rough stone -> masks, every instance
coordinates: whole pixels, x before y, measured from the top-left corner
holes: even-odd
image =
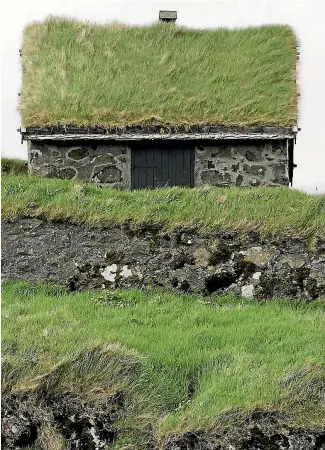
[[[83,148],[81,147],[79,148],[74,148],[68,152],[67,156],[72,159],[75,160],[80,160],[86,158],[88,155],[89,157],[89,152],[87,148]]]
[[[214,147],[213,150],[214,151],[213,156],[215,158],[219,158],[220,160],[227,159],[231,156],[232,156],[232,152],[230,147],[228,146],[224,146],[220,145],[218,148]]]
[[[267,264],[275,255],[271,252],[268,250],[261,247],[251,247],[251,248],[245,251],[241,251],[240,253],[245,256],[244,257],[244,261],[247,262],[252,263],[257,266],[261,267]]]
[[[207,295],[232,293],[252,296],[261,299],[286,298],[297,299],[310,299],[325,298],[325,259],[322,253],[325,242],[324,238],[317,238],[317,247],[310,250],[310,240],[298,237],[261,238],[256,232],[242,235],[232,231],[212,231],[203,233],[196,230],[177,230],[167,233],[158,227],[130,229],[125,226],[111,226],[107,228],[95,228],[43,221],[38,219],[21,219],[16,222],[2,222],[2,280],[44,281],[64,285],[70,290],[126,288],[142,288],[149,285]]]
[[[102,275],[107,281],[114,282],[117,274],[116,275],[117,270],[117,266],[116,264],[112,264],[112,265],[105,267],[103,271],[102,270]]]
[[[258,187],[257,186],[261,185],[261,180],[256,178],[252,178],[249,182],[249,186],[250,185],[254,187]]]
[[[165,450],[256,450],[325,450],[325,430],[323,426],[315,429],[309,429],[302,427],[298,427],[290,422],[287,416],[278,412],[270,412],[255,411],[245,414],[244,417],[236,419],[231,418],[231,426],[216,427],[216,429],[210,428],[209,430],[199,429],[191,431],[187,431],[182,434],[174,434],[166,437],[161,448]],[[226,425],[228,421],[224,419]]]
[[[132,270],[128,268],[128,265],[124,265],[122,268],[120,275],[124,278],[128,278],[132,276]]]
[[[95,166],[94,169],[94,173],[92,179],[94,181],[100,183],[116,183],[120,181],[121,181],[121,175],[122,173],[120,169],[119,169],[115,166]]]
[[[300,256],[301,255],[291,254],[286,254],[281,256],[278,260],[278,264],[287,265],[292,269],[297,269],[302,267],[306,265],[306,259]]]
[[[66,168],[59,169],[58,172],[58,178],[65,179],[73,179],[75,176],[77,172],[73,167],[64,167]]]
[[[243,167],[244,172],[250,174],[264,176],[264,175],[266,171],[266,167],[262,165],[252,165],[244,164]]]
[[[209,251],[206,248],[202,247],[204,248],[199,248],[194,251],[194,255],[195,263],[197,266],[204,267],[208,267],[211,263],[211,255]]]
[[[246,285],[242,286],[241,291],[243,297],[248,298],[253,298],[254,296],[254,285],[250,284],[251,285]]]
[[[273,166],[277,166],[281,167],[282,173],[286,173],[287,160],[286,157],[286,142],[253,142],[249,145],[243,145],[239,142],[226,144],[205,144],[201,146],[197,146],[195,152],[195,160],[194,185],[209,184],[219,186],[262,186],[283,185],[288,186],[289,181],[287,176],[274,176],[274,170]],[[227,173],[226,177],[222,177],[222,172]],[[248,164],[252,162],[257,162],[260,164]],[[270,156],[271,155],[272,162],[270,165]],[[220,175],[215,173],[219,171]]]
[[[202,172],[201,179],[203,184],[210,184],[216,186],[221,186],[230,185],[232,181],[231,176],[229,173],[222,173],[217,170],[206,171]]]
[[[113,394],[108,395],[104,401],[92,401],[70,392],[58,393],[50,384],[45,391],[31,389],[24,392],[6,393],[2,396],[2,447],[7,450],[17,450],[29,448],[49,449],[66,448],[72,450],[94,450],[114,448],[122,448],[117,442],[123,432],[119,427],[121,420],[130,419],[128,415],[128,400],[127,393],[120,390]],[[155,450],[325,450],[325,427],[310,427],[298,426],[290,421],[289,417],[283,412],[256,410],[245,413],[236,411],[225,413],[214,427],[194,429],[167,435],[159,439],[153,429],[144,430],[143,446],[123,446],[123,449],[139,448]],[[45,428],[54,432],[55,442],[43,441],[41,432]]]
[[[109,397],[101,404],[87,402],[76,395],[67,393],[59,394],[47,387],[44,393],[34,390],[12,394],[5,394],[2,398],[2,434],[1,439],[2,447],[7,450],[16,450],[30,448],[44,449],[53,448],[67,448],[71,450],[97,450],[110,447],[117,437],[117,431],[114,423],[122,414],[124,403],[123,395],[120,391]],[[53,447],[49,447],[53,442],[47,442],[43,445],[42,433],[43,427],[51,429],[55,436]]]
[[[116,159],[113,154],[109,152],[110,153],[103,154],[95,157],[92,161],[93,164],[98,165],[115,165],[116,163]],[[122,162],[126,162],[126,159],[123,155],[124,161]],[[121,162],[121,157],[120,160]]]
[[[288,177],[287,168],[285,164],[281,163],[277,163],[277,164],[272,165],[273,175],[272,181],[280,185],[284,184],[288,181]]]
[[[63,142],[46,142],[28,141],[29,167],[29,173],[32,175],[42,176],[52,178],[62,178],[75,179],[127,189],[131,187],[131,153],[129,148],[124,145],[117,145],[94,142]]]
[[[262,160],[262,156],[260,151],[256,149],[250,149],[249,151],[248,149],[245,155],[246,159],[251,162],[256,161],[260,161]]]
[[[254,273],[252,278],[255,280],[259,280],[261,276],[261,272],[256,272]]]
[[[242,176],[244,175],[239,174],[236,179],[235,185],[238,187],[242,185],[244,177]]]
[[[252,141],[245,145],[241,142],[227,141],[203,141],[194,147],[194,186],[205,184],[223,187],[236,186],[276,186],[281,185],[288,186],[286,145],[285,141]],[[28,141],[28,155],[29,174],[54,178],[58,177],[72,177],[72,167],[76,172],[72,178],[126,189],[131,188],[131,161],[132,143],[127,146],[123,144],[119,145],[113,142],[97,141],[72,141],[52,142]],[[193,143],[189,141],[189,146],[193,149]]]

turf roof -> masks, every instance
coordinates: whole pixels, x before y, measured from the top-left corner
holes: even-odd
[[[290,27],[277,25],[240,29],[193,30],[179,27],[168,23],[158,23],[151,26],[137,27],[113,23],[103,26],[68,19],[51,17],[42,23],[33,23],[25,28],[23,42],[23,82],[20,108],[24,127],[39,127],[51,125],[82,125],[111,127],[142,124],[181,125],[211,124],[239,126],[254,125],[272,125],[291,126],[297,124],[296,52],[297,42],[293,31]]]

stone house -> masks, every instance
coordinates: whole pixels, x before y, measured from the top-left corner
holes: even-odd
[[[293,128],[267,127],[256,127],[246,130],[225,129],[220,127],[202,126],[193,133],[161,129],[134,130],[132,128],[122,133],[107,133],[107,130],[65,129],[57,127],[21,130],[23,139],[28,141],[28,162],[30,174],[47,177],[77,179],[125,189],[153,188],[172,185],[185,186],[199,186],[205,184],[216,186],[288,186],[292,179],[294,165],[293,158],[294,143],[297,131]]]
[[[212,99],[199,89],[197,83],[191,85],[191,96],[188,101],[187,78],[197,79],[201,74],[194,64],[188,65],[189,57],[177,65],[185,51],[190,54],[192,45],[205,50],[207,54],[201,53],[205,66],[216,53],[212,47],[224,31],[213,31],[206,35],[204,31],[182,30],[175,29],[176,12],[162,11],[159,19],[170,23],[162,28],[107,28],[106,42],[102,43],[90,36],[104,32],[88,25],[59,19],[52,19],[34,29],[27,29],[22,50],[23,64],[22,116],[25,127],[20,129],[22,140],[28,141],[28,165],[30,175],[78,180],[126,189],[155,188],[165,186],[198,186],[206,184],[216,186],[287,186],[292,182],[294,163],[293,154],[297,131],[295,124],[297,103],[294,79],[296,54],[290,54],[295,39],[291,30],[282,26],[235,32],[233,39],[247,43],[245,67],[239,66],[233,74],[218,74],[219,85],[210,81],[210,75],[205,81],[211,92]],[[281,91],[277,92],[278,68],[272,86],[267,86],[269,75],[263,81],[266,91],[270,89],[276,101],[269,104],[267,93],[261,96],[261,86],[251,86],[252,96],[245,100],[255,108],[248,107],[245,121],[230,112],[239,109],[235,99],[244,92],[241,73],[246,70],[248,74],[244,84],[249,83],[252,42],[256,44],[256,32],[260,40],[274,39],[273,48],[286,54],[289,62],[281,75]],[[116,42],[122,42],[127,52],[133,38],[138,40],[141,33],[141,45],[131,48],[130,57],[134,57],[136,51],[150,53],[155,38],[160,39],[159,47],[155,47],[156,54],[162,48],[161,55],[153,54],[151,64],[157,68],[151,74],[156,87],[174,85],[170,90],[163,88],[160,94],[163,104],[152,105],[149,113],[147,103],[151,102],[152,91],[145,91],[148,84],[146,69],[141,74],[143,53],[138,58],[138,80],[143,83],[141,99],[136,78],[124,68],[128,62],[124,51],[116,61],[116,70],[131,86],[126,86],[127,95],[116,100],[112,90],[104,107],[99,107],[101,100],[111,85],[105,88],[106,67],[101,67],[102,55],[108,53],[108,68],[113,55],[119,51]],[[75,66],[84,58],[84,71],[89,69],[90,61],[103,71],[102,85],[94,78],[99,91],[94,99],[86,99],[96,115],[103,109],[103,117],[99,117],[100,126],[88,118],[93,113],[90,109],[85,122],[80,112],[80,125],[74,123],[78,111],[74,105],[83,105],[86,81],[94,75],[90,72],[80,82],[80,94],[74,84],[69,85],[69,78],[74,76]],[[214,97],[227,103],[230,97],[221,98],[228,85],[222,81],[230,78],[233,104],[220,111]],[[120,127],[105,118],[106,105],[110,114],[118,118],[126,116],[139,116],[139,120],[124,120]],[[252,113],[258,106],[261,97],[264,101],[262,117],[270,117],[263,124],[251,126],[260,119]],[[179,109],[180,121],[168,118],[168,106]],[[67,50],[59,41],[62,31],[72,36]],[[230,117],[228,126],[226,120],[218,122],[214,120],[218,113]],[[55,65],[55,59],[59,62],[64,56],[60,72]],[[183,100],[175,104],[173,100],[174,92]],[[142,107],[148,116],[148,120],[141,120]],[[52,72],[61,77],[59,86],[56,78],[52,80]],[[266,69],[271,70],[272,60],[266,60]],[[165,63],[165,58],[175,58],[175,63]],[[40,44],[35,58],[38,32]],[[58,48],[52,48],[53,34]],[[43,51],[47,65],[41,65]],[[118,79],[111,76],[111,83],[119,83]],[[231,67],[238,64],[234,55]],[[45,84],[41,89],[36,89],[40,82]],[[49,58],[48,53],[53,50],[54,57]],[[197,44],[191,39],[195,32]],[[48,75],[37,78],[42,71]],[[95,44],[101,50],[92,51]],[[253,70],[252,77],[261,74]],[[220,45],[226,41],[222,34]],[[193,101],[196,107],[193,120]],[[119,104],[125,100],[124,110]],[[209,118],[207,111],[215,111]],[[85,42],[85,36],[89,36],[89,42]],[[32,37],[33,46],[28,46]],[[212,39],[207,47],[207,38]],[[173,45],[173,54],[168,48]],[[44,103],[48,107],[42,112]],[[288,98],[283,105],[282,98]],[[90,98],[93,92],[87,91]],[[53,67],[46,67],[53,62]]]

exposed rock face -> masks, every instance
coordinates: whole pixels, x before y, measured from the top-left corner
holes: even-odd
[[[2,448],[9,450],[19,450],[25,448],[37,448],[41,450],[53,449],[88,450],[94,450],[114,448],[124,448],[150,450],[308,450],[325,450],[325,429],[311,429],[294,426],[283,413],[257,411],[245,414],[241,419],[230,418],[214,429],[189,431],[179,435],[175,434],[168,435],[164,439],[157,441],[157,437],[153,435],[147,444],[143,446],[117,447],[113,445],[119,437],[118,418],[127,417],[128,412],[124,407],[124,401],[122,393],[113,396],[100,406],[93,406],[79,398],[68,393],[60,395],[30,392],[6,395],[2,398]]]
[[[243,235],[228,231],[213,231],[204,235],[195,230],[181,229],[168,234],[158,227],[143,227],[134,231],[128,225],[103,228],[94,228],[63,223],[53,223],[35,219],[22,219],[12,223],[6,222],[2,223],[2,279],[54,282],[67,285],[70,290],[95,288],[138,287],[149,285],[202,294],[216,294],[231,293],[237,296],[251,297],[263,299],[280,298],[293,298],[310,299],[325,298],[325,238],[316,238],[312,246],[306,238],[294,237],[263,238],[254,232]]]
[[[325,450],[325,429],[309,430],[302,427],[296,427],[291,424],[286,416],[278,413],[264,412],[257,411],[247,415],[241,420],[234,424],[218,428],[217,430],[205,431],[201,430],[185,433],[182,435],[174,435],[168,436],[164,444],[164,450]]]
[[[60,395],[42,392],[28,392],[18,394],[4,395],[2,399],[2,445],[4,449],[11,450],[26,448],[35,445],[41,449],[55,448],[60,449],[67,448],[71,450],[95,450],[106,447],[116,439],[117,431],[113,422],[120,416],[123,409],[123,394],[118,394],[108,399],[101,407],[88,404],[81,399],[68,393]]]

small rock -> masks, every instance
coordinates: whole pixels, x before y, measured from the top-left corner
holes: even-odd
[[[211,262],[211,255],[209,251],[205,248],[203,247],[199,247],[201,248],[196,249],[194,253],[194,257],[196,266],[199,266],[205,268],[209,266]]]
[[[120,275],[124,278],[128,278],[132,276],[132,272],[131,269],[128,268],[128,265],[124,265],[121,270]]]
[[[261,247],[253,247],[248,250],[239,252],[240,254],[244,255],[244,260],[245,262],[249,262],[254,264],[257,266],[263,266],[269,262],[272,257],[273,256],[271,252],[267,250],[265,250]]]
[[[116,275],[117,269],[117,265],[115,264],[113,264],[108,266],[102,271],[102,275],[107,281],[114,282],[117,274]]]
[[[251,285],[246,285],[242,286],[241,291],[243,297],[249,298],[253,298],[254,294],[254,287],[251,283]]]
[[[292,269],[296,269],[304,267],[306,263],[306,260],[296,255],[291,255],[289,254],[282,256],[279,261],[280,264],[282,265],[286,264],[287,265]]]

